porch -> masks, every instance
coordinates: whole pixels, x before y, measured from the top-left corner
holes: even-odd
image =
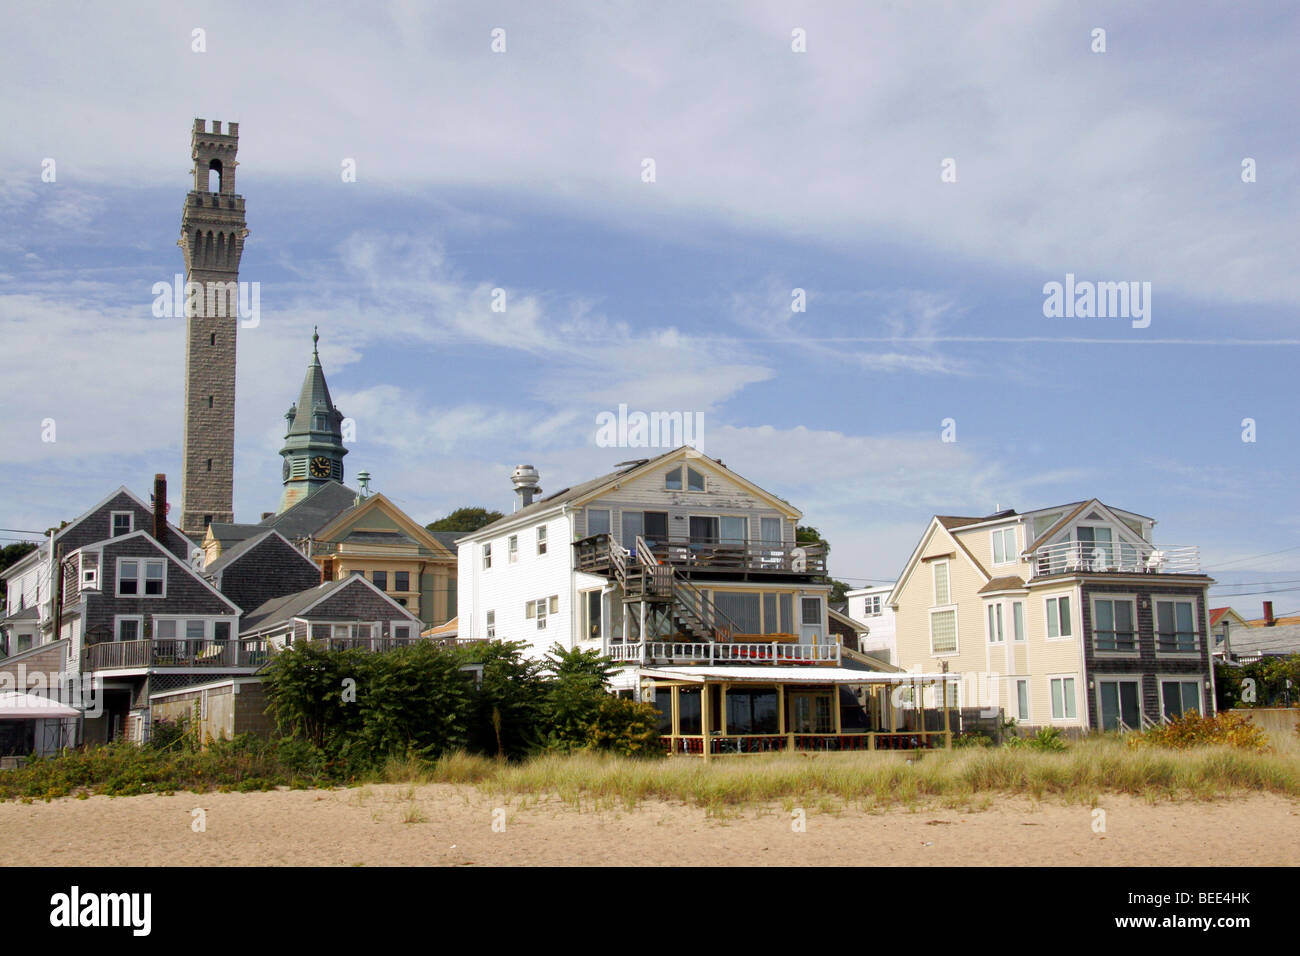
[[[712,572],[741,575],[825,575],[826,568],[824,548],[818,544],[793,544],[757,542],[745,539],[724,539],[712,537],[669,537],[663,539],[643,538],[647,557],[653,556],[653,563],[689,572]],[[578,571],[609,576],[615,572],[609,557],[610,547],[620,547],[609,533],[600,533],[574,542],[575,566]],[[623,547],[623,551],[630,556],[636,553],[637,547]]]
[[[243,668],[252,671],[267,661],[267,641],[261,638],[218,640],[188,639],[148,639],[121,641],[106,641],[90,645],[83,650],[83,671],[216,668]]]
[[[705,757],[780,752],[821,752],[948,749],[958,727],[946,686],[961,679],[955,674],[890,674],[860,671],[767,666],[737,666],[710,668],[704,666],[639,668],[641,699],[654,702],[661,714],[660,736],[668,753]]]
[[[1137,544],[1126,541],[1107,541],[1097,542],[1068,541],[1039,548],[1032,555],[1033,574],[1034,578],[1057,574],[1086,572],[1086,573],[1200,574],[1199,546],[1173,546],[1158,548],[1148,543]]]

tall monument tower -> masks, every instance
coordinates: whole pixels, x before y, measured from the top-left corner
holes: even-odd
[[[237,327],[239,319],[238,268],[246,235],[244,199],[234,191],[239,124],[230,122],[223,134],[221,121],[213,121],[210,130],[204,119],[195,119],[191,143],[194,184],[185,201],[180,240],[186,266],[186,380],[182,480],[181,530],[201,537],[210,522],[233,522],[233,466]],[[195,289],[189,283],[196,283],[202,294],[188,294]]]

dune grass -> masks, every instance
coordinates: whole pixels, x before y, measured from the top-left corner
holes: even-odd
[[[721,758],[706,764],[702,759],[633,760],[592,754],[544,755],[513,765],[461,754],[441,760],[421,776],[421,782],[475,783],[487,793],[536,799],[557,798],[570,805],[632,808],[649,799],[683,803],[719,812],[762,805],[877,808],[937,803],[958,807],[986,805],[995,797],[1025,796],[1091,804],[1105,794],[1120,793],[1151,799],[1212,799],[1253,792],[1267,792],[1300,799],[1300,756],[1294,753],[1251,753],[1220,746],[1178,751],[1131,748],[1114,739],[1088,739],[1058,753],[996,748],[906,755],[897,753],[779,754]]]

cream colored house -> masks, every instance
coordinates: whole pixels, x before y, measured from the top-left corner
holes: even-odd
[[[887,601],[895,609],[898,662],[905,670],[960,672],[957,706],[999,710],[1025,727],[1133,729],[1190,711],[1213,712],[1214,700],[1206,591],[1213,582],[1200,571],[1198,548],[1158,546],[1152,542],[1153,519],[1090,500],[1020,514],[1010,510],[982,517],[936,516],[931,520]]]

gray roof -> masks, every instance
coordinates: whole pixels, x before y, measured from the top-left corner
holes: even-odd
[[[1233,658],[1252,657],[1259,654],[1268,655],[1287,655],[1300,653],[1300,624],[1289,624],[1270,627],[1233,627],[1228,634]],[[1222,648],[1221,642],[1217,647]]]
[[[269,600],[245,616],[241,624],[241,632],[246,632],[257,628],[291,619],[322,598],[358,580],[358,575],[350,576],[327,582],[312,588]]]
[[[596,490],[633,470],[676,453],[679,449],[675,448],[653,458],[637,460],[602,476],[562,489],[508,515],[476,531],[458,536],[465,537],[471,534],[476,536],[499,525],[511,523],[521,518],[545,511],[565,502],[579,498]]]
[[[465,536],[470,533],[468,532],[433,531],[430,534],[441,544],[454,554],[458,551],[456,543],[457,539]]]
[[[38,618],[38,609],[36,605],[32,605],[4,618],[0,619],[0,625],[8,624],[26,620],[34,620]]]
[[[315,533],[346,511],[356,506],[357,492],[335,481],[330,481],[285,511],[264,520],[254,527],[261,530],[272,529],[278,531],[291,542]]]
[[[214,522],[209,525],[209,529],[217,541],[221,543],[224,548],[238,542],[247,540],[262,533],[264,529],[258,524],[247,524]]]
[[[203,575],[210,577],[218,573],[254,548],[270,535],[275,533],[274,529],[260,529],[256,535],[245,538],[235,545],[224,549],[221,555],[214,561],[203,569]]]

